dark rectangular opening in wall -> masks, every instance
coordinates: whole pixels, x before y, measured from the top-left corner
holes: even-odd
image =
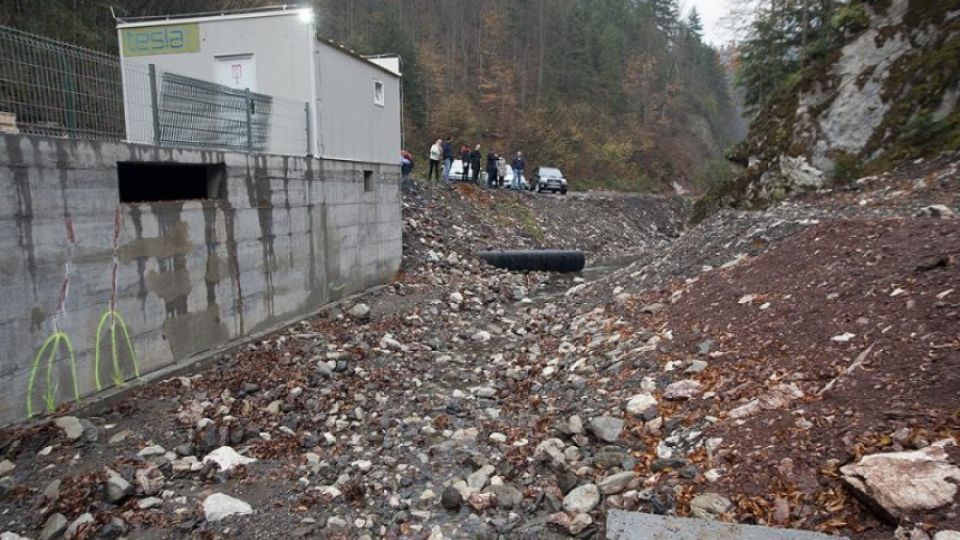
[[[368,192],[373,191],[373,171],[367,170],[363,170],[364,184],[364,191]]]
[[[194,164],[159,162],[117,162],[119,195],[120,202],[128,203],[174,201],[222,198],[226,172],[224,164]]]

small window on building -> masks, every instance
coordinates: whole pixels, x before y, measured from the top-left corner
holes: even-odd
[[[120,202],[131,203],[215,199],[223,197],[226,173],[224,164],[195,164],[144,162],[117,162],[119,196]]]
[[[374,80],[374,104],[382,107],[385,106],[384,85],[382,81]]]
[[[364,185],[364,191],[369,192],[373,191],[373,171],[365,170],[363,171]]]

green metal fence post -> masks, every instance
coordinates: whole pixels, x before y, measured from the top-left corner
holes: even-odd
[[[76,110],[74,99],[76,92],[76,82],[72,73],[69,62],[66,55],[60,54],[59,56],[62,68],[64,103],[67,133],[69,137],[74,138],[76,134],[77,123],[75,118]]]
[[[247,145],[248,154],[253,152],[252,129],[252,101],[250,89],[246,87],[245,92],[246,125]]]
[[[154,138],[155,144],[160,145],[161,141],[160,124],[156,70],[156,65],[151,63],[148,67],[149,69],[149,79],[151,99],[152,118]]]

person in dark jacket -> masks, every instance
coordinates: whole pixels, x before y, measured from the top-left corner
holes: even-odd
[[[415,164],[412,154],[406,150],[401,150],[401,164],[402,182],[408,182],[412,179],[410,177]]]
[[[516,190],[522,189],[523,172],[525,167],[525,161],[522,152],[517,152],[515,159],[512,162],[512,167],[514,175],[511,187]]]
[[[481,145],[477,144],[474,150],[469,154],[472,173],[472,183],[479,185],[479,178],[483,157],[481,151]]]
[[[493,188],[498,186],[498,169],[499,155],[491,150],[487,156],[486,168],[487,176],[487,188]]]
[[[442,177],[445,182],[450,183],[450,173],[452,166],[453,158],[452,137],[447,136],[442,146],[442,156],[444,167]]]
[[[460,154],[461,158],[462,168],[462,172],[461,181],[466,183],[469,179],[469,171],[470,157],[471,153],[469,147],[465,145],[462,145]]]

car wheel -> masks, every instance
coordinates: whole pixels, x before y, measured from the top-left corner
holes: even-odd
[[[564,195],[567,193],[567,189],[561,189],[560,192],[563,196]]]

